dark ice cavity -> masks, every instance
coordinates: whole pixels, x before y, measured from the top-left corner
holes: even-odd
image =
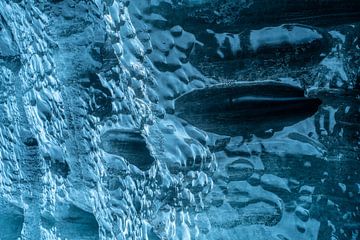
[[[316,98],[306,98],[302,89],[290,85],[269,81],[263,82],[254,82],[218,85],[203,89],[193,91],[180,97],[176,101],[175,114],[189,122],[191,124],[207,131],[223,135],[236,136],[253,134],[266,137],[266,133],[270,133],[282,130],[285,126],[290,126],[313,115],[317,110],[322,101]]]
[[[281,1],[265,0],[242,1],[236,0],[190,1],[178,1],[178,6],[171,7],[178,10],[173,12],[170,5],[163,4],[156,10],[161,12],[168,19],[175,21],[189,31],[196,32],[195,29],[200,26],[204,27],[215,26],[219,29],[226,31],[241,29],[257,26],[261,27],[267,24],[294,23],[294,22],[316,26],[328,26],[355,22],[360,20],[360,2],[356,0],[351,0],[347,1],[341,0],[317,0],[301,1],[285,0]]]
[[[54,224],[57,230],[57,237],[64,239],[74,239],[91,240],[95,240],[99,239],[99,226],[97,221],[95,217],[92,213],[85,211],[76,206],[72,204],[65,204],[59,203],[56,207],[56,211]]]
[[[124,157],[129,163],[134,165],[140,169],[144,171],[149,170],[153,164],[155,160],[152,156],[148,148],[145,140],[140,131],[131,129],[113,129],[115,130],[110,130],[104,133],[101,137],[102,144],[101,145],[106,152]]]

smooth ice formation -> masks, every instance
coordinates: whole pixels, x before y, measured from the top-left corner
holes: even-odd
[[[26,239],[75,240],[115,239],[150,240],[354,240],[360,237],[360,180],[359,135],[360,109],[360,0],[109,0],[0,0],[0,240]]]

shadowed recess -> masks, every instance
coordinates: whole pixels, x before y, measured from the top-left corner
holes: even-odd
[[[134,165],[141,170],[145,171],[150,169],[153,164],[155,160],[151,154],[148,148],[145,140],[140,131],[132,129],[115,129],[105,132],[101,137],[101,146],[106,152],[124,157],[129,163]]]
[[[176,100],[175,107],[175,114],[189,122],[191,124],[207,131],[222,135],[239,136],[246,136],[250,134],[266,137],[268,132],[281,131],[285,126],[290,126],[313,115],[317,110],[322,101],[316,98],[306,98],[302,89],[290,85],[269,81],[264,82],[242,83],[216,85],[216,86],[203,89],[195,90],[180,97]]]
[[[240,31],[249,27],[263,27],[264,25],[284,23],[292,23],[296,22],[316,26],[326,26],[339,24],[352,23],[360,20],[360,2],[356,0],[351,0],[347,1],[341,0],[319,0],[299,1],[285,0],[281,1],[263,0],[244,1],[234,0],[194,1],[187,1],[183,5],[183,1],[177,0],[178,6],[173,6],[164,3],[157,7],[150,9],[154,12],[161,12],[170,22],[175,21],[187,30],[192,32],[201,25],[204,29],[210,26],[225,31]],[[170,8],[178,10],[171,12]]]
[[[56,207],[55,219],[54,223],[53,223],[57,230],[57,236],[63,239],[72,239],[91,240],[95,240],[99,239],[99,226],[97,221],[92,213],[83,210],[72,204],[58,204]]]

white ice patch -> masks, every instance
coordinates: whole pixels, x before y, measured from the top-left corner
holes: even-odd
[[[322,39],[322,37],[319,33],[312,29],[298,26],[294,26],[290,30],[282,26],[280,27],[269,27],[258,30],[251,31],[250,36],[250,42],[252,50],[257,51],[260,47],[270,45],[293,44],[291,43],[301,44],[306,43],[312,40],[317,39]]]
[[[334,38],[341,40],[342,43],[345,43],[346,37],[346,36],[337,31],[330,31],[329,34]]]
[[[337,72],[343,81],[348,81],[348,79],[347,75],[345,71],[344,65],[342,59],[341,59],[337,57],[326,57],[320,64],[326,67],[330,70],[327,76],[330,80]]]
[[[227,41],[228,42],[230,46],[230,50],[233,56],[235,56],[242,50],[241,48],[241,44],[240,35],[236,34],[226,33],[214,33],[218,46],[218,48],[217,52],[221,58],[224,58],[224,54],[222,51],[222,49],[226,49],[228,47],[225,45]],[[210,33],[213,31],[207,31]]]

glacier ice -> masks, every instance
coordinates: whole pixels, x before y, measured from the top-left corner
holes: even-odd
[[[140,239],[151,240],[164,239],[235,240],[250,239],[297,240],[358,239],[360,224],[359,104],[360,70],[360,2],[355,0],[312,0],[306,1],[274,0],[0,0],[0,240],[25,239]]]

